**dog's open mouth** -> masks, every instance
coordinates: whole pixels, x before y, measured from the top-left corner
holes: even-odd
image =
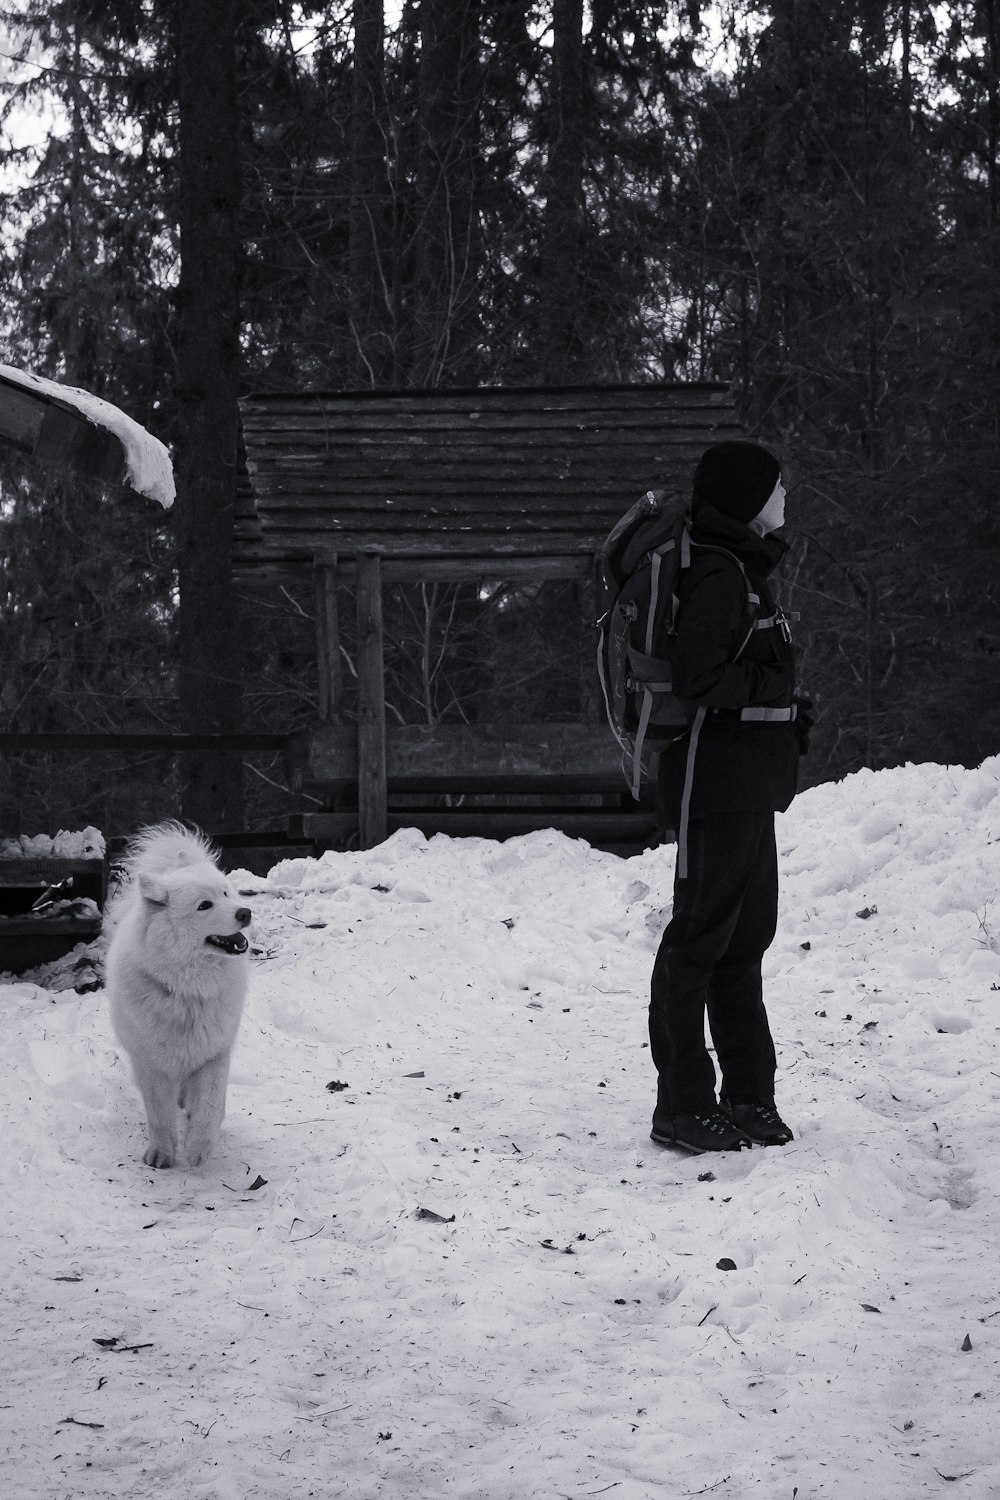
[[[231,955],[240,955],[248,950],[248,940],[242,932],[226,935],[209,934],[205,940],[206,944],[214,946]]]

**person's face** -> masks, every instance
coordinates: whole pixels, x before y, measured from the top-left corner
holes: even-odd
[[[778,482],[762,509],[754,519],[752,525],[764,535],[776,530],[784,524],[786,490],[779,475]]]

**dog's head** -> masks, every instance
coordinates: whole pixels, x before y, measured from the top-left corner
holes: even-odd
[[[249,949],[244,930],[251,922],[251,912],[231,889],[223,874],[210,863],[184,868],[159,876],[140,873],[138,880],[140,893],[152,917],[169,926],[175,942],[191,950],[200,949],[225,957],[244,955]]]

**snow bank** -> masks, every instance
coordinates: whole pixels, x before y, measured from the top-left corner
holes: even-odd
[[[105,852],[105,841],[101,831],[91,826],[77,831],[60,830],[53,836],[44,834],[19,836],[0,840],[0,858],[28,858],[103,859]]]

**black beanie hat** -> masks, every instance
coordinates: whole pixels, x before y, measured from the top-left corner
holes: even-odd
[[[699,504],[707,503],[732,518],[745,524],[753,520],[765,506],[780,477],[780,463],[768,450],[752,442],[728,440],[711,447],[704,453],[695,470],[693,485],[693,511],[697,511]]]

